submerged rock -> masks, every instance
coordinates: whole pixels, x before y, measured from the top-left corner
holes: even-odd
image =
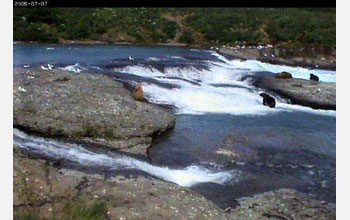
[[[170,112],[158,106],[148,103],[135,101],[131,93],[120,83],[115,81],[109,76],[94,74],[77,74],[55,70],[47,71],[37,69],[33,70],[15,68],[13,78],[13,124],[15,126],[47,136],[59,136],[66,137],[81,141],[86,141],[105,145],[114,148],[129,151],[129,147],[136,147],[138,153],[144,154],[147,148],[151,143],[151,137],[175,126],[175,116]]]
[[[252,76],[252,84],[255,86],[277,94],[285,98],[290,99],[291,103],[311,107],[317,109],[336,110],[336,83],[328,82],[318,82],[295,78],[291,79],[281,79],[270,76]]]
[[[238,163],[242,163],[251,162],[259,160],[259,158],[258,151],[253,147],[251,145],[249,138],[245,137],[228,137],[222,144],[218,145],[218,149],[216,150],[214,155],[211,156],[221,161],[227,162]]]

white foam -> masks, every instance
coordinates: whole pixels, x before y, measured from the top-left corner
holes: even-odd
[[[96,66],[90,66],[90,67],[98,70],[102,70],[100,67]]]
[[[279,109],[286,111],[300,111],[315,114],[321,115],[330,116],[336,117],[336,111],[332,110],[320,110],[322,109],[316,110],[310,107],[307,107],[298,105],[294,105],[283,103],[279,103],[277,107],[276,105],[276,108]]]
[[[245,71],[234,69],[236,68],[224,67],[212,63],[208,63],[209,70],[204,69],[200,70],[190,66],[185,68],[175,67],[168,67],[164,69],[164,73],[152,67],[138,66],[136,65],[119,68],[115,68],[114,70],[119,72],[131,74],[140,76],[153,78],[158,77],[165,77],[163,76],[172,77],[176,77],[188,80],[199,81],[203,84],[222,83],[235,85],[239,84],[244,85],[249,87],[249,83],[238,80],[244,75],[242,75]]]
[[[118,68],[114,68],[114,71],[117,71],[123,73],[127,73],[140,76],[153,77],[161,76],[165,75],[163,74],[159,71],[151,67],[135,66],[125,66],[127,67]]]
[[[52,69],[54,66],[50,64],[47,64],[47,67],[43,66],[41,66],[41,69],[46,70],[52,70]]]
[[[99,166],[106,167],[110,169],[125,169],[125,168],[141,170],[149,174],[167,181],[175,183],[182,186],[189,187],[200,183],[211,182],[221,184],[234,179],[237,171],[231,171],[213,172],[206,168],[194,165],[181,169],[173,169],[166,167],[155,166],[148,163],[124,156],[101,154],[103,153],[96,153],[82,147],[81,145],[58,142],[50,139],[31,136],[24,133],[16,129],[13,130],[14,140],[14,145],[21,148],[37,153],[51,157],[57,158],[61,158],[87,166]]]
[[[174,59],[179,59],[186,60],[184,57],[178,56],[166,56]]]
[[[59,69],[66,71],[72,71],[70,72],[80,73],[82,71],[81,67],[79,63],[75,63],[77,64],[67,66],[63,68],[59,67]]]
[[[158,57],[150,57],[148,58],[147,59],[147,60],[156,61],[161,61],[162,59]]]
[[[176,107],[178,114],[195,114],[218,113],[225,113],[237,115],[251,114],[264,115],[262,114],[274,113],[282,111],[306,111],[312,113],[330,115],[335,115],[335,111],[329,111],[315,110],[310,108],[282,103],[284,100],[277,99],[277,107],[273,109],[262,105],[262,99],[259,95],[261,90],[257,90],[247,81],[241,81],[240,78],[246,74],[248,70],[237,70],[237,67],[233,67],[225,63],[217,63],[209,62],[209,70],[203,69],[199,70],[193,67],[181,68],[177,67],[165,68],[163,72],[151,67],[137,66],[128,66],[123,68],[115,69],[121,72],[147,77],[154,79],[161,82],[170,83],[179,87],[170,89],[162,87],[156,84],[148,83],[143,83],[145,95],[149,101],[154,103],[172,105]],[[223,84],[228,85],[225,87],[216,87],[211,84]],[[179,79],[183,79],[195,82],[193,83]],[[177,77],[175,78],[165,78],[167,77]],[[240,88],[234,86],[242,86]]]
[[[261,104],[261,98],[257,92],[247,90],[253,87],[246,82],[238,80],[241,78],[244,71],[224,67],[209,63],[209,70],[199,70],[193,67],[183,68],[174,67],[170,68],[165,68],[164,73],[151,67],[135,66],[128,66],[123,68],[119,68],[118,71],[155,79],[159,81],[177,85],[181,88],[176,88],[170,89],[159,86],[155,84],[143,84],[146,97],[152,102],[160,104],[167,104],[177,106],[179,114],[193,114],[216,113],[245,114],[265,114],[269,112],[276,112],[277,110],[271,109]],[[224,84],[233,87],[215,87],[210,84]],[[194,84],[180,79],[188,80],[197,83]],[[167,78],[163,77],[176,77],[181,79]],[[233,86],[241,86],[246,88],[238,88]]]
[[[144,85],[144,89],[146,96],[150,101],[155,103],[173,105],[177,107],[180,114],[194,114],[217,113],[226,113],[239,115],[250,114],[265,114],[271,112],[277,112],[277,109],[271,109],[261,104],[261,97],[257,94],[249,92],[245,89],[237,88],[218,88],[211,86],[189,86],[184,83],[182,88],[166,89],[153,84],[148,84]]]

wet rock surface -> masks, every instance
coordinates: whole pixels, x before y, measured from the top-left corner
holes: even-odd
[[[53,168],[46,160],[32,159],[19,150],[15,150],[13,161],[14,166],[13,173],[14,195],[14,219],[21,219],[30,217],[34,219],[177,219],[278,219],[328,219],[336,219],[335,204],[330,204],[312,199],[307,195],[288,189],[283,189],[235,199],[240,205],[234,209],[221,209],[197,193],[193,192],[189,189],[169,183],[150,177],[141,176],[127,177],[119,175],[109,178],[94,174],[89,174],[74,170]]]
[[[25,213],[37,213],[37,219],[65,219],[72,219],[71,211],[67,210],[67,206],[78,206],[80,202],[86,207],[95,202],[103,203],[105,207],[104,213],[100,213],[100,218],[93,219],[223,219],[223,211],[207,200],[202,196],[183,187],[154,178],[142,176],[135,176],[132,178],[127,178],[123,175],[119,175],[106,179],[102,176],[98,175],[93,175],[73,170],[63,169],[59,170],[48,165],[45,160],[34,160],[21,153],[14,153],[14,214],[19,215]],[[79,218],[79,216],[74,216],[78,219],[91,219],[89,218]],[[102,214],[105,218],[101,218]]]
[[[294,79],[282,79],[271,76],[251,76],[253,85],[268,91],[276,93],[281,96],[285,98],[290,99],[291,103],[310,107],[316,109],[336,110],[336,83],[326,82],[319,82],[308,80],[292,78]]]
[[[335,204],[328,204],[322,201],[317,201],[312,199],[306,195],[291,189],[279,189],[281,190],[272,191],[248,197],[239,198],[237,201],[240,205],[237,209],[233,210],[234,214],[234,219],[279,219],[283,220],[310,219],[336,219]]]
[[[150,146],[152,137],[167,130],[175,125],[175,117],[170,111],[163,109],[158,106],[144,102],[135,101],[130,93],[121,83],[114,81],[111,77],[102,75],[85,73],[77,74],[56,70],[48,71],[37,69],[27,69],[15,68],[13,76],[13,122],[14,126],[47,136],[55,136],[68,137],[76,140],[100,144],[124,151],[139,154],[145,154],[146,149]]]

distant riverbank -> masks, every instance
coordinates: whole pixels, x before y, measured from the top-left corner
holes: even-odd
[[[290,66],[298,66],[313,69],[336,70],[336,54],[335,49],[330,55],[326,55],[321,53],[317,53],[314,57],[298,55],[290,55],[291,51],[295,52],[295,49],[291,48],[275,48],[269,44],[265,46],[247,46],[243,45],[234,47],[230,47],[223,45],[219,47],[209,46],[206,45],[202,46],[197,46],[193,48],[202,49],[210,49],[215,51],[230,58],[236,58],[244,60],[256,60],[267,63]],[[182,43],[175,42],[167,43],[161,43],[153,44],[155,43],[145,44],[136,44],[128,42],[118,42],[110,43],[102,41],[88,39],[84,40],[70,40],[60,39],[58,43],[54,43],[55,44],[102,44],[125,45],[154,46],[165,46],[188,47],[193,47]],[[14,41],[13,44],[22,43],[37,44],[40,42],[32,41]],[[42,43],[45,44],[53,44],[53,43]],[[312,49],[315,51],[318,49]]]
[[[271,44],[266,47],[263,46],[259,47],[247,47],[243,46],[231,47],[223,47],[217,48],[218,52],[224,55],[245,60],[257,60],[263,62],[274,64],[292,66],[298,66],[313,69],[317,69],[336,70],[336,60],[335,51],[330,55],[326,55],[315,52],[315,56],[313,57],[298,55],[291,55],[287,54],[296,49],[290,48],[274,48]]]

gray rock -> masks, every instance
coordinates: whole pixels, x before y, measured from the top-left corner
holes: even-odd
[[[197,193],[186,188],[151,177],[137,176],[132,178],[121,175],[106,179],[102,176],[97,174],[88,174],[74,170],[64,169],[59,170],[49,165],[43,160],[30,159],[19,151],[13,153],[13,211],[15,216],[25,219],[35,214],[36,219],[72,219],[72,216],[83,219],[84,211],[89,209],[94,204],[103,203],[105,208],[104,213],[99,213],[100,217],[107,215],[109,219],[170,219],[179,220],[188,219],[243,220],[268,220],[274,219],[295,220],[302,219],[317,220],[324,219],[331,220],[336,219],[336,205],[313,199],[309,196],[291,189],[282,189],[236,199],[240,205],[234,209],[221,209]],[[76,212],[70,211],[78,209],[82,211]]]
[[[126,149],[137,146],[141,149],[139,153],[144,153],[146,149],[151,143],[151,137],[175,126],[175,116],[170,112],[155,105],[144,102],[135,101],[129,91],[125,89],[121,83],[114,81],[111,77],[97,74],[77,74],[55,70],[51,71],[19,69],[15,68],[13,76],[13,125],[19,127],[48,136],[61,136],[79,140],[92,142],[119,149]]]
[[[157,220],[170,219],[176,220],[193,219],[205,219],[222,220],[227,219],[223,211],[199,194],[190,190],[190,189],[166,182],[156,178],[141,176],[128,177],[121,174],[107,179],[100,175],[96,174],[88,174],[74,170],[66,169],[59,170],[45,163],[45,160],[36,160],[28,158],[27,156],[19,153],[14,153],[13,168],[13,195],[14,215],[19,219],[28,219],[30,215],[33,217],[29,219],[92,219],[85,216],[88,210],[95,204],[104,204],[105,210],[101,213],[94,214],[100,218],[92,218],[96,219],[153,219]],[[31,215],[35,212],[35,218]],[[101,209],[96,209],[96,212]]]
[[[254,86],[276,93],[281,96],[289,99],[293,104],[297,104],[310,107],[317,109],[336,110],[336,83],[326,82],[317,82],[308,80],[300,79],[281,79],[270,76],[252,76],[252,82]]]
[[[222,47],[218,49],[218,53],[229,56],[235,58],[246,60],[257,60],[263,62],[280,65],[299,66],[301,67],[312,68],[318,67],[316,68],[331,70],[336,70],[335,55],[326,56],[327,58],[321,56],[321,55],[314,57],[302,57],[294,56],[296,49],[290,48],[263,48],[259,49],[255,48],[227,48]],[[317,52],[313,51],[312,54],[317,54]],[[300,49],[304,50],[307,48],[302,48]]]
[[[263,219],[280,219],[285,220],[310,219],[328,219],[326,220],[336,219],[336,205],[331,203],[327,203],[323,201],[318,201],[307,195],[292,189],[281,189],[237,199],[237,201],[241,205],[232,212],[234,219],[244,219],[248,220]]]

